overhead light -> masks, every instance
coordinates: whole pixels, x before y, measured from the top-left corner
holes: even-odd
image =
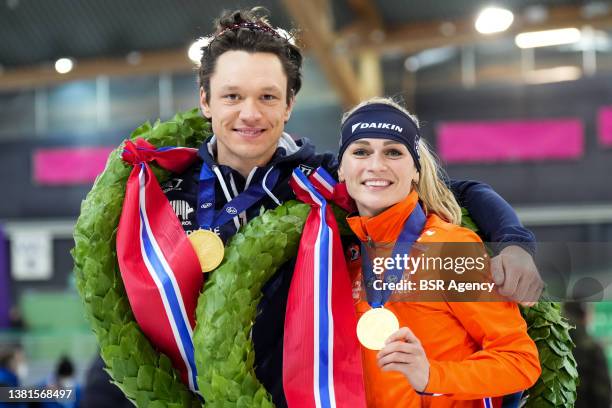
[[[188,50],[188,56],[190,60],[197,64],[199,64],[201,60],[202,54],[202,48],[208,45],[213,38],[214,37],[202,37],[193,42],[190,46]]]
[[[59,58],[55,63],[55,70],[60,74],[65,74],[71,72],[74,67],[74,62],[72,59],[68,58]]]
[[[582,71],[579,67],[573,66],[560,66],[558,67],[533,70],[525,73],[525,81],[530,84],[539,84],[559,82],[575,80],[580,78]]]
[[[442,47],[429,49],[407,58],[404,62],[404,66],[407,71],[414,72],[418,71],[420,69],[443,63],[451,59],[457,54],[457,49],[454,47],[448,46],[446,47]]]
[[[418,57],[414,56],[413,56],[406,58],[404,62],[404,68],[409,72],[414,72],[418,71],[421,66]]]
[[[594,30],[590,25],[582,28],[581,32],[582,32],[581,40],[576,43],[568,45],[566,48],[571,51],[587,51],[594,50],[600,52],[608,52],[612,50],[612,42],[606,32],[601,30]]]
[[[524,22],[535,25],[535,24],[539,24],[543,23],[548,19],[549,15],[549,11],[547,7],[540,5],[532,5],[526,7],[523,11],[523,16]]]
[[[140,52],[136,51],[131,51],[133,52],[129,52],[126,56],[126,60],[129,65],[137,65],[141,63],[142,59],[142,55]]]
[[[17,8],[19,5],[20,0],[6,0],[6,5],[9,9],[13,10]]]
[[[581,16],[587,19],[590,19],[607,15],[610,11],[610,5],[604,2],[590,2],[581,7]]]
[[[563,29],[559,29],[533,32],[526,32],[518,34],[515,38],[516,45],[521,48],[530,48],[550,46],[575,43],[581,41],[581,31],[576,28],[567,28]]]
[[[449,37],[455,34],[456,32],[456,26],[454,23],[450,22],[445,22],[440,25],[439,30],[444,36]]]
[[[481,11],[476,20],[475,25],[476,30],[482,34],[491,34],[505,31],[509,28],[513,21],[514,17],[513,13],[509,10],[495,7],[489,7]]]
[[[376,30],[371,31],[368,36],[371,41],[375,43],[381,43],[384,41],[385,37],[385,33],[384,31],[379,29],[374,29]]]

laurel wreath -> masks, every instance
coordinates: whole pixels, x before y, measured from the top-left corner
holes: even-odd
[[[234,236],[227,245],[224,261],[209,277],[198,302],[194,335],[195,355],[198,372],[198,385],[208,407],[273,407],[271,397],[256,378],[253,370],[254,352],[250,334],[263,285],[283,263],[296,255],[302,229],[309,209],[307,205],[291,201],[254,219]],[[188,390],[166,356],[157,352],[138,327],[130,308],[117,263],[115,240],[127,178],[132,169],[119,158],[124,146],[119,146],[110,156],[104,171],[97,179],[83,203],[74,233],[75,245],[73,251],[77,288],[85,307],[86,315],[99,342],[102,357],[113,382],[140,408],[195,408],[203,405],[200,398]],[[550,302],[540,302],[534,307],[521,310],[528,324],[528,331],[538,347],[542,369],[542,376],[528,392],[527,407],[572,407],[576,397],[577,365],[571,353],[573,345],[568,332],[570,326],[560,314],[558,305]],[[195,109],[177,115],[169,121],[143,124],[131,134],[130,139],[141,137],[156,146],[177,146],[198,147],[210,134],[210,126]],[[153,170],[160,183],[169,178],[169,173],[152,165]],[[465,212],[464,226],[477,229]]]
[[[521,313],[528,326],[528,333],[537,346],[542,372],[536,383],[527,392],[528,397],[524,407],[533,408],[564,407],[573,407],[576,400],[576,388],[579,381],[576,362],[572,353],[574,345],[568,331],[573,328],[561,314],[559,303],[541,301],[531,308],[520,307]],[[478,233],[478,228],[468,214],[466,209],[462,207],[462,225]]]

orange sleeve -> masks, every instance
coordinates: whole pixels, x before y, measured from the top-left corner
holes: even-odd
[[[476,343],[482,348],[461,361],[440,361],[430,360],[429,382],[425,390],[428,393],[443,394],[456,399],[475,399],[505,395],[527,389],[536,382],[541,372],[537,348],[532,339],[528,336],[526,324],[516,304],[509,302],[448,302],[450,310]],[[455,242],[480,240],[475,236],[464,230],[452,237]]]
[[[516,304],[507,302],[457,302],[449,304],[455,315],[471,336],[483,348],[461,361],[430,361],[429,382],[425,391],[429,393],[441,393],[457,399],[473,399],[506,395],[528,388],[536,382],[541,372],[537,348],[526,332],[526,324],[520,313]]]

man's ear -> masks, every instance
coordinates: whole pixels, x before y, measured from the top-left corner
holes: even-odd
[[[211,115],[209,103],[207,102],[206,97],[207,95],[204,89],[204,87],[200,87],[200,95],[199,100],[200,108],[202,113],[206,118],[210,119],[212,115]]]
[[[295,99],[295,95],[293,95],[289,100],[284,116],[284,122],[287,123],[291,115],[293,107],[294,107]]]

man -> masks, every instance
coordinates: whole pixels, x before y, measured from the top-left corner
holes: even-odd
[[[320,165],[335,174],[338,165],[333,154],[316,154],[313,145],[306,139],[295,141],[283,131],[285,123],[289,120],[296,96],[301,86],[302,53],[287,37],[271,28],[265,20],[251,11],[242,10],[225,14],[218,22],[214,36],[204,49],[199,72],[200,92],[200,105],[203,115],[211,121],[214,136],[203,144],[199,152],[200,160],[184,173],[169,180],[162,188],[188,234],[201,227],[214,230],[225,243],[241,227],[265,209],[273,208],[294,197],[288,183],[294,168],[299,167],[307,174]],[[500,243],[501,253],[493,259],[495,280],[502,285],[502,293],[518,300],[535,300],[539,295],[542,285],[530,255],[519,244],[531,249],[535,237],[523,228],[510,206],[489,187],[479,183],[464,181],[450,183],[460,204],[467,207],[487,240]],[[271,394],[277,406],[286,406],[282,385],[282,347],[285,307],[293,270],[293,262],[282,266],[263,289],[263,296],[253,330],[257,376]],[[214,174],[214,178],[200,176],[203,163]]]

